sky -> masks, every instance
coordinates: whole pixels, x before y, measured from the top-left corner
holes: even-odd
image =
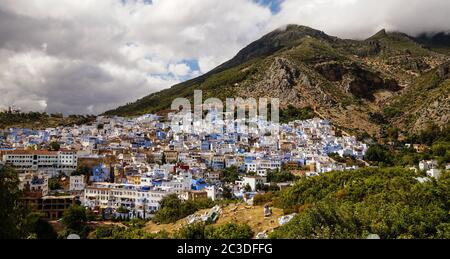
[[[383,28],[394,31],[401,31],[413,35],[426,32],[450,31],[450,1],[446,0],[230,0],[14,0],[0,0],[0,110],[13,105],[25,111],[45,111],[51,113],[78,114],[98,114],[205,73],[231,58],[242,48],[271,31],[287,24],[306,25],[326,32],[331,35],[345,38],[364,39]]]

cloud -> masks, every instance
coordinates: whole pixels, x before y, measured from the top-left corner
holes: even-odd
[[[377,1],[363,0],[286,0],[281,3],[280,10],[273,18],[269,27],[273,29],[286,24],[301,24],[325,31],[329,34],[347,38],[357,38],[355,39],[367,38],[379,30],[384,28],[392,31],[401,31],[413,35],[425,32],[433,32],[448,31],[450,28],[450,19],[448,15],[448,10],[450,10],[450,1],[444,0],[381,0]]]
[[[16,104],[26,110],[43,110],[51,112],[76,113],[99,113],[134,100],[205,72],[230,58],[245,44],[260,36],[262,32],[260,26],[267,23],[272,14],[268,8],[247,0],[222,1],[200,0],[187,1],[181,0],[155,0],[151,1],[125,0],[101,0],[97,1],[83,0],[42,0],[38,1],[18,0],[2,0],[0,4],[0,93],[0,108]],[[198,64],[200,59],[207,60],[207,66]]]
[[[135,100],[146,95],[207,72],[234,56],[240,49],[272,30],[289,23],[308,25],[333,35],[350,38],[365,38],[382,28],[415,34],[427,31],[441,31],[450,29],[450,21],[446,12],[450,9],[450,2],[445,0],[395,0],[391,1],[335,0],[236,0],[229,1],[215,0],[80,0],[76,1],[68,0],[1,0],[0,5],[0,108],[15,104],[26,110],[71,113],[99,113]]]

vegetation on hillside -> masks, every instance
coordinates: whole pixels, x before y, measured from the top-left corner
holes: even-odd
[[[446,165],[450,163],[450,125],[441,129],[433,125],[428,125],[430,126],[416,134],[412,134],[404,141],[395,143],[394,145],[373,145],[366,151],[365,159],[373,165],[384,167],[389,166],[401,166],[403,167],[416,166],[420,161],[434,159],[438,162],[440,168],[444,169]],[[413,146],[414,144],[425,145],[425,150],[417,151]]]
[[[280,193],[275,202],[287,212],[299,212],[292,221],[271,233],[270,238],[365,238],[370,234],[376,234],[385,239],[410,238],[450,238],[450,218],[448,214],[450,210],[450,175],[447,171],[440,179],[422,183],[414,178],[423,176],[407,169],[395,168],[382,169],[368,168],[355,171],[326,173],[316,177],[302,179],[291,188]]]
[[[66,117],[60,114],[51,114],[35,112],[23,113],[18,113],[0,112],[0,129],[14,127],[27,128],[36,129],[40,129],[49,127],[66,126],[70,126],[91,123],[95,118],[95,116],[73,115]]]
[[[301,108],[297,108],[292,105],[287,105],[289,106],[285,109],[281,109],[279,114],[280,118],[280,123],[286,123],[297,120],[308,120],[317,117],[317,115],[316,115],[311,107]]]
[[[219,226],[214,226],[206,224],[202,222],[197,222],[183,227],[175,232],[171,234],[165,231],[161,231],[157,233],[150,233],[138,226],[130,226],[126,228],[115,226],[107,226],[99,227],[89,235],[89,238],[94,239],[190,239],[188,240],[197,239],[250,239],[255,235],[249,226],[245,224],[237,224],[232,222]]]
[[[285,30],[277,30],[268,34],[240,51],[233,59],[206,74],[157,93],[152,94],[137,101],[107,112],[106,115],[120,115],[131,116],[157,112],[169,108],[173,100],[178,97],[185,97],[192,100],[194,89],[203,90],[203,99],[214,97],[223,100],[228,97],[271,97],[280,98],[283,106],[291,105],[280,112],[281,122],[285,123],[297,119],[307,119],[315,116],[311,109],[302,107],[314,106],[320,114],[348,132],[367,132],[378,137],[384,137],[393,129],[397,129],[400,135],[423,129],[424,120],[428,119],[442,125],[448,121],[442,114],[448,113],[448,97],[450,82],[447,75],[439,74],[440,68],[449,57],[434,51],[428,47],[429,40],[421,38],[416,39],[402,33],[381,31],[367,40],[345,40],[329,36],[322,32],[304,26],[288,25]],[[435,41],[447,43],[449,35],[440,35]],[[281,66],[273,66],[279,58],[285,61]],[[429,106],[437,101],[437,105]]]
[[[279,170],[271,170],[267,172],[267,182],[271,183],[275,183],[290,182],[295,180],[298,179],[298,178],[294,176],[294,175],[287,171]]]
[[[254,235],[253,231],[248,225],[244,224],[237,224],[233,222],[227,223],[223,225],[215,227],[214,226],[210,226],[200,222],[185,226],[176,232],[173,236],[177,239],[219,239],[224,240],[229,239],[233,240],[242,239],[251,239]]]
[[[18,187],[19,183],[17,172],[13,169],[9,167],[0,166],[0,239],[52,239],[56,238],[56,234],[48,222],[42,219],[42,215],[30,212],[29,210],[20,199],[22,194]]]
[[[198,200],[190,200],[184,201],[180,200],[176,194],[171,194],[173,195],[168,195],[163,198],[160,203],[161,207],[154,216],[153,221],[163,224],[173,223],[196,212],[197,211],[203,209],[212,208],[215,204],[212,200],[208,199]]]

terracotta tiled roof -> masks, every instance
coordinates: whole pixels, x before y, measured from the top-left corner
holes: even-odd
[[[3,154],[8,154],[25,155],[56,155],[59,153],[56,151],[38,150],[13,150],[11,151],[3,151]]]

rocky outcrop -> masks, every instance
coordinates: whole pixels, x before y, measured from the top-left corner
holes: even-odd
[[[250,91],[246,91],[241,93],[242,96],[253,97],[274,97],[279,98],[283,101],[293,101],[297,99],[298,92],[296,88],[297,84],[302,80],[301,73],[292,62],[285,58],[275,58],[270,67],[266,72],[264,78],[255,84],[251,86]]]
[[[268,77],[268,84],[276,88],[285,89],[291,89],[296,83],[296,81],[299,76],[299,72],[289,60],[282,58],[276,58],[269,70]]]
[[[354,50],[354,52],[357,56],[362,57],[366,57],[373,56],[379,54],[382,50],[382,44],[377,40],[368,40],[362,44]]]
[[[333,82],[341,81],[343,78],[343,76],[346,72],[345,68],[340,64],[336,62],[331,62],[329,63],[325,63],[319,64],[315,66],[315,70],[325,78],[330,81]]]
[[[358,67],[355,67],[352,72],[354,78],[349,84],[348,89],[354,96],[365,99],[371,101],[375,99],[374,93],[380,90],[386,90],[395,92],[401,89],[396,80],[392,79],[384,79],[377,74],[363,69]]]
[[[387,62],[388,65],[399,67],[405,70],[410,71],[417,73],[421,73],[431,68],[430,67],[430,66],[423,58],[419,57],[412,57],[408,55],[402,55],[404,56],[391,57]]]
[[[438,71],[439,76],[440,78],[445,80],[446,79],[450,79],[450,62],[447,62],[439,66]]]
[[[450,122],[450,95],[444,95],[430,103],[415,113],[419,116],[414,123],[411,128],[413,131],[418,132],[422,129],[427,127],[427,125],[431,122],[436,125],[440,127],[447,126]]]

